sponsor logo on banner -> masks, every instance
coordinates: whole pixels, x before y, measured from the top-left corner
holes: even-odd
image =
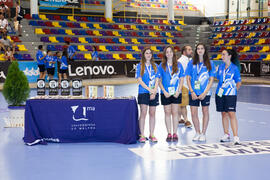
[[[224,143],[204,144],[200,144],[180,146],[155,146],[143,148],[130,148],[129,150],[142,157],[148,160],[168,160],[183,159],[204,158],[217,157],[232,156],[236,156],[264,154],[270,154],[270,140],[262,140],[264,141],[259,141],[241,142],[241,145],[233,145],[230,143]]]
[[[261,69],[261,75],[265,76],[269,76],[270,74],[270,62],[262,62]]]
[[[256,77],[260,76],[261,70],[261,61],[240,61],[241,69],[241,75],[245,76]]]
[[[116,75],[125,75],[125,62],[123,61],[78,61],[74,62],[71,62],[68,67],[68,75],[71,79],[78,78],[84,79],[97,78],[103,78],[110,77]]]
[[[39,0],[39,6],[40,6],[39,8],[43,10],[56,10],[60,8],[67,7],[80,7],[80,3],[79,0]]]
[[[92,106],[86,107],[85,106],[80,108],[82,109],[80,115],[76,115],[76,112],[79,107],[79,105],[74,105],[76,106],[71,106],[72,112],[73,112],[73,116],[72,117],[74,121],[88,121],[89,119],[87,117],[87,113],[85,112],[90,111],[95,111],[95,107]]]

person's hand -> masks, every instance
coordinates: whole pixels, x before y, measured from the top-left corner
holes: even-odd
[[[197,100],[198,98],[195,92],[193,92],[191,93],[192,99],[193,100]]]
[[[165,91],[164,94],[165,97],[168,98],[170,97],[170,94],[169,93]]]
[[[178,92],[177,90],[174,95],[175,98],[178,98],[180,94],[179,90]]]
[[[151,94],[155,94],[155,90],[151,88],[150,87],[149,93]]]
[[[150,100],[154,100],[156,95],[157,94],[151,94],[150,96]]]
[[[206,97],[206,93],[202,93],[198,98],[201,100],[202,100]]]

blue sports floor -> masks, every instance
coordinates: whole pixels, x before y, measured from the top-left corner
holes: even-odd
[[[127,145],[111,143],[82,143],[62,144],[50,143],[47,145],[38,145],[30,147],[25,145],[22,140],[23,132],[23,128],[4,128],[4,122],[3,118],[8,115],[7,106],[2,94],[0,92],[0,180],[100,180],[182,180],[239,180],[243,179],[248,180],[269,180],[270,146],[253,150],[257,153],[251,153],[240,148],[237,153],[231,150],[233,156],[222,155],[221,151],[216,151],[220,155],[209,157],[203,156],[196,158],[183,158],[178,150],[187,145],[194,147],[196,143],[192,142],[192,138],[195,133],[193,129],[187,129],[179,124],[179,133],[180,138],[178,143],[167,143],[165,140],[167,134],[164,121],[163,107],[161,105],[157,107],[155,135],[159,141],[156,145],[151,143],[141,144]],[[237,115],[239,123],[239,135],[241,141],[255,141],[270,140],[270,86],[260,85],[252,85],[247,86],[242,86],[239,92],[237,110]],[[219,139],[223,134],[220,114],[215,111],[215,107],[214,98],[212,98],[210,108],[210,120],[207,133],[207,146],[200,146],[201,150],[204,147],[217,147]],[[137,85],[123,85],[116,88],[117,95],[137,95]],[[210,150],[201,153],[214,155]],[[148,135],[148,126],[147,124],[145,134]],[[32,96],[36,92],[31,92]]]

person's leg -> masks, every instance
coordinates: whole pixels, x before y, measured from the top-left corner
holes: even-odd
[[[200,134],[200,126],[198,114],[198,107],[196,106],[190,106],[191,113],[192,119],[193,124],[195,128],[196,134]]]
[[[225,134],[229,135],[229,117],[227,112],[221,112],[222,118],[222,122],[224,133]]]
[[[154,136],[155,125],[156,117],[155,119],[156,110],[156,106],[149,106],[149,123],[150,137]]]
[[[177,104],[171,104],[172,111],[170,112],[172,112],[172,116],[173,128],[173,134],[177,134],[178,125],[178,121],[179,117],[178,119],[178,113],[179,105]]]
[[[167,105],[164,105],[165,120],[165,123],[168,135],[169,134],[171,134],[171,115],[172,113],[171,110],[172,112],[171,108],[171,104]]]
[[[67,79],[67,74],[65,72],[63,75],[64,80],[65,79]]]
[[[186,106],[181,106],[180,110],[181,108],[181,113],[183,117],[185,122],[187,122],[188,121],[187,116],[187,110]]]
[[[179,123],[183,123],[181,118],[182,114],[182,109],[180,105],[178,105],[178,115]]]
[[[228,113],[230,120],[231,125],[233,133],[233,136],[238,136],[238,121],[237,121],[235,112],[228,112]]]
[[[140,104],[140,112],[139,121],[139,125],[141,136],[145,136],[144,134],[145,120],[147,112],[147,110],[148,106],[144,104]]]
[[[209,119],[209,106],[202,106],[203,118],[203,126],[202,133],[205,135],[208,125]]]

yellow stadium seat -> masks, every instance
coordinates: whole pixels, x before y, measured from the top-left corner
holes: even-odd
[[[92,55],[90,54],[84,54],[85,59],[90,60],[92,60]]]
[[[242,52],[246,52],[250,50],[250,46],[244,46],[243,50],[239,51]]]
[[[146,19],[144,19],[140,20],[145,24],[149,24]]]
[[[167,42],[170,44],[176,44],[171,40],[173,39],[167,39]]]
[[[175,26],[176,30],[181,31],[182,31],[184,30],[179,27],[181,26]]]
[[[160,26],[155,25],[153,26],[155,30],[159,31],[163,30],[158,27]]]
[[[69,16],[66,18],[70,21],[76,21],[73,16]]]
[[[132,42],[135,44],[139,44],[141,43],[137,41],[137,39],[132,38]]]
[[[180,20],[182,21],[178,21],[178,23],[184,26],[187,25],[183,22],[185,21]]]
[[[159,52],[159,50],[155,47],[157,46],[151,46],[150,49],[154,51]]]
[[[78,45],[78,50],[83,51],[88,51],[87,48],[86,50],[84,45]]]
[[[98,32],[100,31],[94,30],[93,33],[94,34],[97,36],[101,36],[103,35]]]
[[[223,45],[224,44],[224,40],[219,40],[217,44],[218,45]]]
[[[84,37],[79,37],[78,40],[82,43],[88,43],[85,39]]]
[[[126,57],[131,60],[135,60],[137,58],[134,58],[132,54],[126,54]]]
[[[123,26],[125,25],[119,25],[119,29],[120,28],[123,30],[128,30]]]
[[[251,38],[255,36],[257,34],[253,32],[249,33],[250,34],[246,37],[248,38]]]
[[[154,32],[150,32],[149,35],[153,37],[157,37],[157,36]]]
[[[10,36],[7,36],[7,40],[8,38],[12,43],[13,41]]]
[[[270,26],[267,26],[269,27],[265,30],[270,31]]]
[[[105,52],[107,52],[108,51],[104,45],[100,45],[99,48],[101,50]]]
[[[75,35],[72,31],[71,29],[67,29],[65,30],[66,34],[71,35]]]
[[[56,40],[56,37],[52,36],[50,36],[49,39],[50,42],[54,43],[58,43],[60,42]]]
[[[263,59],[263,61],[270,61],[270,54],[268,54],[266,58]]]
[[[125,40],[124,38],[119,38],[119,42],[121,42],[123,44],[128,44]]]
[[[265,39],[258,39],[260,40],[256,43],[255,44],[255,45],[259,45],[265,43]]]
[[[5,55],[4,54],[0,54],[0,61],[5,61],[6,59],[5,60]]]
[[[36,34],[45,34],[41,28],[36,28],[35,31]]]
[[[229,49],[233,49],[233,47],[232,46],[228,46],[225,48]]]
[[[60,26],[59,22],[53,21],[52,24],[54,27],[63,27],[61,26]]]
[[[47,15],[39,15],[39,18],[42,20],[47,20],[49,19],[45,16]]]
[[[258,51],[261,52],[266,52],[270,50],[269,46],[263,46],[262,50]]]
[[[84,29],[89,29],[89,28],[86,23],[80,23],[80,26]]]
[[[169,24],[168,20],[163,20],[163,23],[167,25],[169,25]]]
[[[229,40],[229,42],[225,45],[234,45],[235,44],[235,40],[233,39]]]
[[[114,23],[114,21],[110,18],[106,18],[106,21],[110,23]]]
[[[25,47],[24,45],[17,45],[17,46],[20,52],[21,51],[28,51]]]
[[[123,58],[120,58],[119,54],[113,54],[113,58],[117,60],[121,60]]]
[[[138,46],[132,46],[132,49],[135,51],[140,52],[140,49],[139,51]]]
[[[118,31],[112,31],[113,35],[117,36],[121,36]]]
[[[97,29],[102,29],[99,24],[93,24],[93,26]]]
[[[166,36],[169,37],[175,37],[173,36],[172,36],[170,32],[166,32]]]
[[[220,60],[221,58],[221,54],[218,54],[216,58],[212,59],[215,60]]]
[[[134,30],[140,30],[135,26],[137,25],[131,25],[131,28]]]

